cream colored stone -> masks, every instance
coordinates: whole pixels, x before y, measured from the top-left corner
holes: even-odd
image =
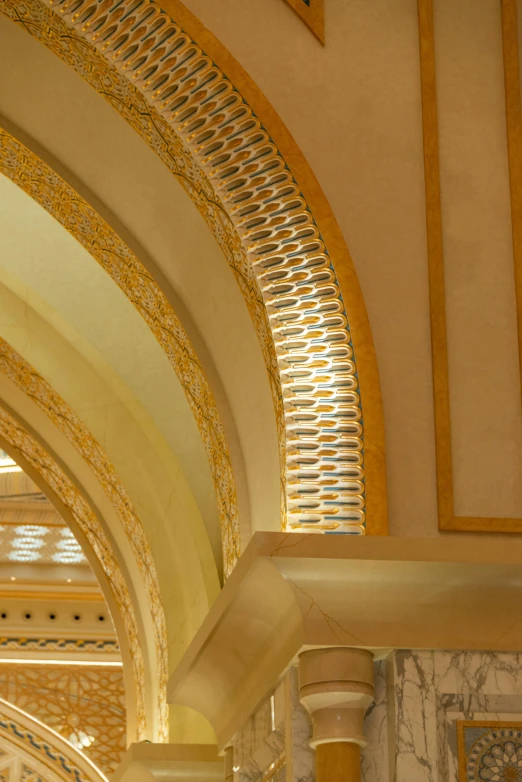
[[[112,777],[113,782],[155,782],[159,780],[163,782],[173,782],[190,779],[196,782],[217,782],[225,779],[224,772],[223,760],[217,756],[215,747],[208,745],[185,745],[140,743],[131,745],[118,768]]]
[[[391,648],[468,649],[498,649],[522,651],[522,609],[519,598],[522,539],[414,539],[324,536],[257,533],[169,681],[169,699],[192,707],[206,716],[216,731],[219,746],[225,746],[300,651],[316,647],[353,646],[371,650],[377,657]],[[497,610],[500,600],[504,610]]]
[[[312,717],[313,733],[310,745],[315,749],[321,744],[341,742],[351,742],[364,747],[366,743],[363,726],[364,716],[374,697],[373,670],[373,654],[367,650],[344,647],[332,647],[330,648],[309,650],[299,654],[299,682],[300,700]]]

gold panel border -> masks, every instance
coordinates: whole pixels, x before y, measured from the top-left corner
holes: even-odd
[[[285,0],[308,27],[323,46],[325,41],[324,20],[324,0],[311,0],[309,5],[303,0]]]
[[[184,31],[150,1],[114,3],[27,0],[21,9],[13,0],[1,0],[0,9],[67,61],[111,102],[161,157],[201,210],[232,268],[256,326],[272,388],[280,441],[283,519],[288,498],[289,528],[305,529],[312,520],[316,529],[345,527],[350,531],[364,532],[367,506],[372,511],[368,534],[384,534],[387,530],[382,405],[372,339],[356,275],[336,222],[317,183],[285,128],[267,103],[263,104],[292,163],[302,172],[324,229],[343,264],[339,268],[343,295],[328,252],[308,204],[270,136],[234,86]],[[302,411],[310,411],[291,366],[307,360],[316,416],[302,436]],[[216,41],[176,0],[164,0],[163,4],[198,33],[215,56]],[[359,350],[366,360],[356,369],[343,299],[348,301],[354,314]],[[254,87],[223,47],[218,48],[221,59],[237,74],[238,86],[252,95]],[[366,381],[365,431],[372,434],[363,450],[358,374]],[[348,478],[332,483],[330,453],[342,454]],[[300,466],[310,454],[310,439],[318,445],[317,478]],[[287,337],[283,325],[288,317],[300,318],[301,332],[297,342]],[[297,280],[295,268],[298,256],[304,262],[308,286]],[[343,368],[345,399],[331,376]],[[314,511],[302,496],[309,495],[310,481],[316,489]],[[332,373],[327,381],[315,370],[325,362]],[[338,409],[339,428],[332,427],[331,409]],[[141,36],[136,46],[130,30],[139,27]],[[163,57],[165,40],[172,49],[173,57]],[[305,313],[315,307],[311,325]],[[52,6],[55,15],[46,13],[43,4]],[[322,317],[327,308],[337,317]],[[288,494],[283,490],[288,473]],[[338,357],[342,343],[344,360]],[[183,72],[174,66],[183,62]]]
[[[522,518],[496,518],[456,516],[454,509],[454,491],[452,461],[448,358],[445,299],[444,265],[440,180],[439,138],[438,131],[433,0],[418,0],[420,59],[426,207],[427,242],[434,402],[437,488],[439,530],[513,533],[522,532]],[[522,381],[522,124],[516,7],[516,0],[501,0],[504,66],[506,99],[507,134],[514,257],[519,360]]]
[[[144,659],[140,639],[138,624],[128,589],[109,540],[96,513],[85,497],[57,462],[29,431],[0,403],[0,440],[13,457],[23,466],[28,465],[59,501],[75,522],[89,543],[107,578],[122,621],[131,659],[136,698],[137,728],[138,740],[146,740],[146,692]]]
[[[506,107],[506,117],[510,194],[515,280],[520,378],[522,392],[522,109],[517,18],[517,0],[501,0],[503,55]]]

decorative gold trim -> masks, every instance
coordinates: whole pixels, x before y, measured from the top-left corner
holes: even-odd
[[[277,149],[297,180],[299,188],[317,224],[336,277],[349,319],[350,334],[353,342],[364,415],[364,460],[366,525],[364,530],[367,535],[388,535],[385,438],[381,388],[374,343],[362,292],[355,267],[342,232],[323,190],[303,153],[270,102],[240,64],[225,47],[190,11],[180,0],[161,0],[160,5],[191,37],[223,72],[267,128]]]
[[[439,530],[513,533],[522,532],[522,519],[513,518],[464,517],[455,515],[451,441],[451,432],[444,275],[439,151],[436,84],[433,0],[418,0],[425,183],[431,334],[434,403],[437,488]],[[515,0],[501,0],[502,15],[510,180],[515,270],[520,369],[522,374],[522,128]]]
[[[439,525],[442,530],[454,516],[448,365],[445,301],[439,154],[433,13],[433,0],[418,0],[422,112],[423,130],[428,262],[434,402],[435,416],[435,432]]]
[[[366,506],[361,415],[358,382],[344,305],[333,265],[307,203],[270,136],[231,83],[191,39],[150,0],[96,3],[44,0],[52,6],[56,16],[46,14],[40,0],[27,0],[22,8],[11,0],[1,0],[0,9],[62,57],[109,100],[150,144],[184,186],[204,216],[233,268],[257,328],[272,387],[279,431],[282,465],[287,465],[289,526],[297,530],[312,526],[364,532]],[[372,344],[357,282],[347,296],[359,300],[354,312],[359,321],[362,351],[371,357],[368,409],[376,439],[364,454],[371,460],[375,477],[375,531],[381,533],[386,528],[382,412]],[[347,260],[347,251],[316,182],[315,200],[332,224],[326,226]],[[354,271],[351,265],[343,271],[344,280],[355,282]],[[139,43],[135,43],[132,31],[140,28]],[[293,153],[298,161],[301,157],[294,144]]]
[[[506,120],[512,230],[514,262],[518,336],[519,366],[522,387],[522,115],[517,20],[517,0],[501,0],[504,75],[506,104]]]
[[[56,497],[73,519],[87,540],[98,560],[107,578],[124,627],[132,666],[135,687],[137,722],[137,738],[142,741],[147,737],[146,730],[145,671],[137,620],[126,583],[113,552],[111,544],[95,512],[78,488],[54,459],[27,429],[0,403],[0,442],[16,461],[31,468],[48,488],[48,492]]]
[[[4,129],[0,128],[0,171],[48,211],[81,244],[112,278],[142,316],[168,357],[184,390],[204,444],[214,484],[220,519],[225,573],[230,573],[240,553],[240,539],[236,489],[226,438],[209,383],[187,335],[163,293],[136,256],[94,209],[42,160]],[[111,499],[118,501],[123,514],[135,515],[125,491],[121,485]],[[144,540],[131,534],[129,539],[134,541],[139,560],[149,548]],[[155,569],[151,557],[144,571],[147,579],[154,578]],[[34,370],[26,368],[24,377],[29,386],[35,383]],[[12,379],[19,377],[15,367]],[[90,438],[84,426],[84,437]],[[76,445],[83,439],[76,437]],[[102,449],[90,445],[91,450]],[[80,420],[75,416],[75,427]],[[75,415],[69,410],[68,417]],[[63,421],[59,415],[56,422]],[[118,500],[125,495],[125,501]],[[159,585],[156,590],[159,598]]]
[[[320,42],[324,45],[324,0],[308,0],[308,3],[303,0],[285,0],[309,28]]]
[[[37,590],[25,590],[21,589],[11,590],[2,590],[0,587],[0,600],[26,600],[45,601],[58,600],[64,602],[104,602],[105,600],[101,593],[97,593],[91,594],[83,592],[59,591],[46,591],[46,584],[43,582],[41,588]],[[31,582],[33,586],[35,582]]]
[[[168,654],[166,621],[161,599],[159,582],[154,561],[140,521],[125,488],[105,452],[80,419],[43,377],[0,336],[0,370],[14,383],[44,412],[75,447],[93,471],[111,502],[126,533],[144,582],[154,630],[159,681],[159,732],[162,740],[168,740],[168,707],[166,701],[166,690],[168,675]]]

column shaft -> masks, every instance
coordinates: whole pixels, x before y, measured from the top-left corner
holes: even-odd
[[[360,751],[360,745],[350,742],[333,742],[318,745],[316,751],[316,782],[360,782],[361,778]]]

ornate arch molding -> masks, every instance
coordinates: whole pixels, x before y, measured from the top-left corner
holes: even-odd
[[[136,712],[136,733],[140,740],[146,738],[146,681],[144,657],[140,641],[139,626],[127,585],[108,538],[95,511],[88,500],[50,452],[18,419],[9,408],[0,401],[0,444],[31,476],[48,496],[58,502],[59,506],[78,528],[100,564],[110,586],[112,599],[108,602],[115,604],[125,632],[125,643],[121,646],[127,650],[127,658],[131,660],[134,698],[130,698]]]
[[[40,778],[40,774],[52,782],[107,782],[107,778],[85,756],[52,730],[13,705],[0,699],[0,778],[17,782],[16,773],[19,780]]]
[[[44,491],[56,496],[71,516],[90,547],[107,579],[124,628],[129,652],[128,657],[132,664],[136,704],[138,740],[153,736],[165,741],[168,736],[168,708],[166,702],[166,687],[168,672],[167,630],[155,565],[139,519],[124,486],[104,451],[75,413],[46,381],[4,340],[0,338],[0,371],[14,383],[52,422],[72,444],[92,471],[113,506],[128,539],[144,583],[154,635],[157,700],[157,728],[146,723],[146,699],[147,679],[138,623],[128,585],[119,565],[111,543],[92,505],[52,455],[24,425],[0,401],[0,438],[15,460],[24,462],[37,476],[37,482],[44,483]]]
[[[234,271],[257,330],[270,379],[279,432],[282,475],[283,517],[291,529],[318,528],[381,534],[386,531],[386,503],[382,407],[372,339],[354,270],[332,215],[319,187],[272,109],[256,94],[285,148],[293,167],[299,168],[311,190],[309,204],[274,141],[236,87],[215,63],[220,57],[232,71],[242,92],[254,96],[252,84],[226,51],[174,0],[163,0],[171,15],[182,22],[188,33],[152,0],[29,0],[0,0],[0,9],[52,49],[95,87],[135,128],[164,161],[200,209]],[[340,263],[335,268],[314,217],[310,202],[324,221],[323,230]],[[357,365],[346,310],[352,315]],[[359,395],[359,377],[364,397],[364,420]],[[210,57],[192,40],[197,34]]]
[[[187,335],[162,291],[137,257],[90,204],[44,162],[6,130],[0,127],[0,171],[18,185],[71,233],[112,278],[135,307],[146,322],[167,356],[184,390],[204,444],[215,488],[220,520],[225,572],[230,573],[240,553],[240,535],[235,482],[225,434],[211,389],[200,362]],[[151,574],[155,570],[149,565]]]

